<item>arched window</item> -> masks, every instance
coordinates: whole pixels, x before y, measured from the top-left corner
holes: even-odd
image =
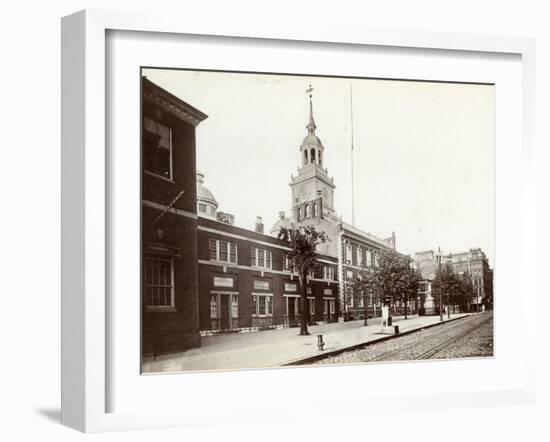
[[[310,153],[310,157],[311,163],[315,164],[315,149],[312,148]]]
[[[304,212],[305,217],[309,217],[311,215],[310,212],[310,208],[309,204],[306,204],[305,207],[305,214]]]
[[[316,203],[313,203],[313,214],[316,218],[318,215],[318,207]]]
[[[321,167],[322,165],[322,161],[321,150],[319,150],[318,153],[318,162]]]
[[[304,165],[307,165],[308,163],[308,152],[306,149],[304,152]]]

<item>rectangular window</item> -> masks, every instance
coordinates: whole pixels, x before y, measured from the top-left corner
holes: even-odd
[[[235,263],[237,262],[237,247],[235,243],[230,242],[229,245],[230,257],[229,255],[230,261],[230,262]]]
[[[364,296],[362,291],[361,291],[358,304],[358,307],[363,308],[364,306]]]
[[[345,263],[347,264],[351,264],[352,262],[352,248],[351,244],[346,244],[345,249]]]
[[[283,269],[286,271],[291,272],[293,271],[291,259],[287,256],[285,256],[283,262]]]
[[[227,262],[228,260],[228,245],[227,241],[219,240],[219,260],[222,261]]]
[[[333,314],[335,313],[335,302],[334,300],[330,300],[330,313]]]
[[[212,260],[217,260],[217,240],[211,239],[209,241],[209,259]]]
[[[311,278],[315,278],[315,272],[314,270],[310,270],[309,272],[308,270],[308,277]]]
[[[148,307],[174,307],[174,289],[173,266],[173,259],[160,257],[146,256],[144,261],[145,285],[145,305]]]
[[[374,256],[374,267],[379,267],[379,257],[378,253],[375,253]]]
[[[231,295],[231,302],[232,314],[232,318],[237,318],[239,317],[238,310],[238,296],[236,295]]]
[[[366,266],[368,267],[372,267],[372,252],[369,250],[367,250],[366,253]]]
[[[323,273],[324,279],[329,280],[334,280],[334,269],[332,266],[326,265],[324,266],[323,267]]]
[[[144,116],[143,123],[143,138],[144,156],[143,154],[144,169],[156,175],[161,176],[172,181],[172,132],[171,128]]]
[[[252,311],[253,316],[261,316],[259,317],[272,316],[273,314],[273,295],[253,295],[253,313]]]
[[[253,267],[257,267],[271,269],[272,267],[272,253],[268,250],[251,247],[250,264]]]
[[[362,266],[363,264],[363,257],[362,250],[361,248],[357,248],[356,251],[356,256],[357,266]]]
[[[315,300],[314,298],[310,298],[308,299],[309,303],[310,311],[310,315],[315,315]]]
[[[218,305],[218,295],[214,294],[212,294],[210,300],[210,318],[213,319],[217,319],[218,317],[218,310],[219,312]]]
[[[232,263],[237,264],[237,247],[236,243],[229,242],[224,240],[209,239],[209,259],[224,262]]]

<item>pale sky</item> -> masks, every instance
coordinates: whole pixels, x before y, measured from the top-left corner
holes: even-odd
[[[299,147],[306,134],[309,108],[306,90],[310,83],[314,89],[313,104],[317,134],[324,146],[324,165],[336,183],[334,209],[350,224],[352,219],[351,176],[350,83],[353,89],[355,194],[355,226],[385,239],[395,230],[398,252],[408,254],[440,247],[447,254],[481,246],[493,266],[494,248],[494,86],[482,85],[297,76],[246,74],[146,69],[142,71],[150,80],[210,116],[197,127],[197,169],[205,173],[205,186],[212,191],[220,205],[219,210],[235,214],[237,226],[253,229],[256,216],[262,216],[268,233],[281,209],[289,214],[291,205],[290,178],[300,163]]]

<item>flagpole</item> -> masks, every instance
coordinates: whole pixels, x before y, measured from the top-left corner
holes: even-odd
[[[350,84],[350,109],[351,131],[351,196],[352,202],[351,200],[352,206],[352,225],[355,226],[355,218],[354,195],[354,133],[353,110],[353,101],[352,88],[352,84]]]

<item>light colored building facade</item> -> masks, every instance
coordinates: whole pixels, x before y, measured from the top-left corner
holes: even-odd
[[[473,248],[464,252],[441,254],[441,266],[450,265],[455,273],[461,277],[466,277],[470,278],[473,286],[473,292],[468,304],[469,310],[473,312],[493,308],[493,270],[490,268],[488,260],[484,252],[479,248]],[[439,264],[437,260],[437,254],[432,250],[415,253],[415,262],[417,269],[421,272],[423,279],[421,290],[421,294],[425,299],[424,306],[427,314],[438,309],[438,295],[433,293],[432,286],[437,274]]]
[[[336,186],[333,178],[329,177],[324,158],[324,146],[316,133],[317,127],[314,120],[312,98],[310,94],[309,119],[306,127],[307,134],[300,146],[300,164],[297,175],[291,175],[291,216],[285,216],[285,212],[279,212],[279,218],[270,231],[275,237],[282,226],[298,225],[312,225],[319,231],[325,232],[328,240],[318,247],[320,253],[335,258],[338,263],[337,269],[339,313],[339,320],[358,319],[366,315],[375,314],[375,307],[372,296],[367,296],[357,302],[351,292],[350,283],[360,271],[374,268],[378,263],[379,250],[396,250],[395,234],[386,239],[380,238],[343,221],[334,210],[334,193]]]

